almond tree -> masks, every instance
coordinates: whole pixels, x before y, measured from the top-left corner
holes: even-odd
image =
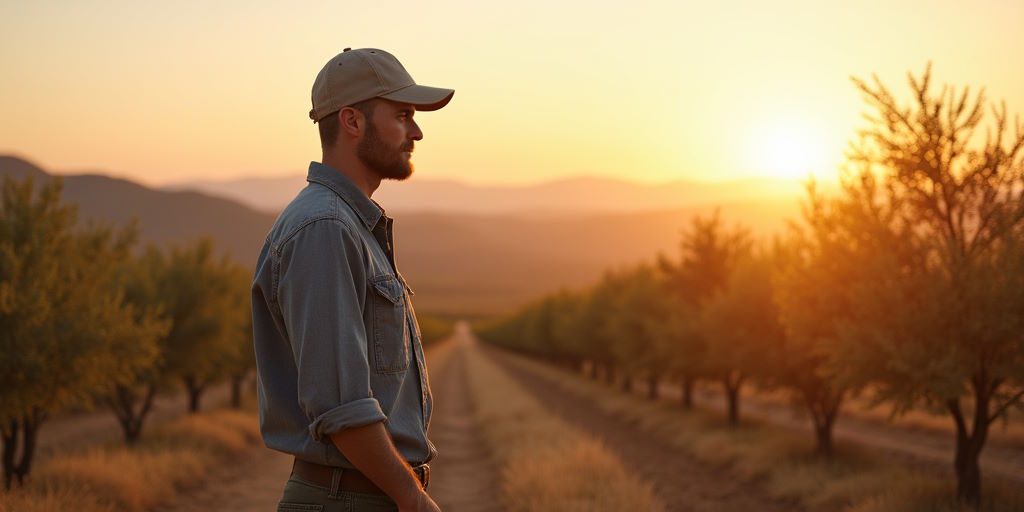
[[[702,330],[707,341],[705,372],[719,379],[725,392],[729,423],[735,426],[739,421],[739,402],[742,386],[753,379],[768,380],[770,370],[777,366],[776,359],[784,338],[773,296],[771,277],[772,268],[770,259],[765,254],[748,254],[738,257],[724,287],[709,298],[702,310]]]
[[[674,362],[677,373],[681,375],[683,404],[685,408],[691,408],[693,384],[698,377],[704,376],[708,340],[704,338],[702,329],[690,319],[696,319],[707,300],[725,287],[738,258],[749,250],[751,243],[749,233],[741,228],[728,229],[723,225],[717,210],[708,218],[697,216],[693,219],[690,228],[683,231],[681,245],[681,259],[677,264],[662,256],[658,263],[670,282],[665,301],[675,306],[675,313],[667,320],[679,336],[676,343],[677,357]]]
[[[850,156],[851,170],[845,180],[842,194],[833,205],[837,229],[844,230],[846,250],[858,279],[847,291],[853,318],[838,325],[840,336],[832,351],[840,381],[861,385],[872,384],[881,399],[893,400],[899,412],[920,404],[946,409],[956,428],[956,453],[954,461],[960,500],[976,504],[981,500],[981,473],[978,461],[991,425],[1012,407],[1020,407],[1024,389],[1024,214],[1024,125],[1016,117],[1011,124],[1004,105],[991,107],[991,121],[983,125],[986,103],[983,91],[972,98],[967,89],[959,92],[948,86],[932,92],[930,65],[920,78],[909,76],[912,100],[905,106],[876,78],[872,84],[854,80],[873,112]]]
[[[255,367],[255,352],[254,352],[250,286],[252,281],[252,272],[241,266],[231,266],[226,269],[229,286],[228,291],[230,298],[227,308],[225,321],[230,323],[225,335],[228,347],[225,367],[231,383],[231,405],[235,408],[241,408],[242,383]]]
[[[90,404],[94,397],[110,390],[115,385],[130,382],[138,372],[152,365],[156,356],[155,339],[164,327],[147,315],[137,316],[132,306],[125,303],[114,279],[117,267],[127,261],[135,235],[131,227],[116,233],[101,226],[77,227],[77,207],[60,203],[62,183],[58,178],[44,185],[36,195],[31,177],[20,184],[4,177],[0,207],[0,428],[5,489],[16,480],[20,485],[31,469],[38,429],[49,415],[71,405]]]
[[[232,355],[236,352],[240,310],[231,289],[239,287],[238,280],[231,277],[241,270],[226,256],[215,258],[213,242],[208,238],[201,238],[182,247],[173,246],[168,249],[158,280],[158,289],[167,318],[171,321],[171,328],[164,342],[166,348],[163,357],[166,374],[179,378],[185,386],[189,401],[189,412],[198,412],[202,394],[211,384],[229,375]]]
[[[155,364],[138,373],[131,382],[117,384],[105,400],[114,413],[121,427],[126,442],[133,445],[139,438],[147,416],[152,412],[155,396],[159,390],[171,388],[165,370],[164,354],[167,350],[167,338],[172,323],[165,313],[162,291],[159,286],[161,274],[164,270],[164,258],[156,246],[149,244],[142,255],[122,267],[119,279],[124,288],[125,300],[134,306],[136,312],[148,314],[163,324],[164,328],[156,340],[158,355]]]
[[[839,342],[841,325],[849,325],[852,321],[851,305],[846,293],[860,278],[858,263],[845,251],[853,242],[847,238],[854,234],[837,226],[838,220],[812,182],[808,189],[809,200],[803,207],[803,223],[793,225],[789,236],[775,248],[774,294],[785,336],[776,359],[779,364],[771,377],[772,383],[792,391],[794,400],[807,412],[812,420],[816,443],[816,454],[829,459],[834,455],[833,429],[844,400],[851,390],[844,384],[837,381],[829,363],[829,348]]]
[[[614,309],[605,322],[606,334],[616,342],[611,347],[616,360],[620,361],[626,377],[623,384],[626,388],[632,385],[631,376],[645,375],[649,384],[648,398],[656,399],[661,379],[672,370],[673,345],[677,341],[667,329],[666,320],[674,313],[668,308],[672,305],[665,301],[665,279],[654,267],[646,265],[640,265],[616,275],[614,281]]]

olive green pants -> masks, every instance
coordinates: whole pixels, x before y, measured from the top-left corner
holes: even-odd
[[[397,506],[389,497],[382,495],[366,494],[335,490],[312,483],[295,475],[291,475],[284,489],[282,498],[278,505],[277,512],[397,512]]]

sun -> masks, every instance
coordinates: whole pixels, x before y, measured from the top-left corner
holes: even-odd
[[[825,147],[820,131],[814,129],[807,123],[788,121],[777,121],[760,128],[755,132],[751,157],[751,165],[759,175],[788,179],[801,179],[823,171],[827,163]]]

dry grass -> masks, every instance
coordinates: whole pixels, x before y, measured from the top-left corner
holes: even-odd
[[[1012,489],[1002,485],[991,485],[984,489],[985,500],[979,507],[967,506],[957,503],[955,496],[955,485],[938,479],[918,476],[919,477],[904,477],[900,483],[891,490],[875,495],[848,509],[848,512],[877,512],[890,511],[913,512],[991,512],[1024,510],[1024,498],[1019,489]]]
[[[514,364],[555,382],[557,386],[585,398],[604,410],[635,424],[639,429],[673,444],[707,463],[724,468],[741,478],[758,483],[774,496],[800,502],[810,511],[829,511],[846,510],[860,512],[919,510],[960,511],[955,495],[955,482],[891,461],[882,454],[859,447],[838,444],[836,455],[830,462],[813,456],[813,439],[780,428],[750,420],[735,428],[728,427],[719,411],[696,409],[686,412],[677,405],[637,399],[634,395],[612,390],[605,385],[520,356],[510,355]],[[1024,491],[992,481],[983,483],[986,503],[981,510],[1024,510]]]
[[[476,415],[489,448],[501,470],[501,488],[504,505],[509,512],[624,510],[658,511],[665,508],[654,497],[650,486],[626,473],[620,461],[596,441],[584,435],[550,414],[532,397],[499,368],[476,349],[466,351],[468,385],[473,394]]]
[[[542,456],[535,456],[529,453],[520,453],[510,459],[502,476],[502,491],[510,505],[509,511],[539,511],[543,510],[588,512],[595,510],[657,510],[661,505],[656,505],[649,486],[640,485],[636,479],[630,479],[617,459],[599,443],[590,439],[580,439],[562,449],[549,452]]]
[[[96,512],[118,512],[119,508],[114,503],[105,502],[88,490],[66,487],[57,489],[16,489],[9,492],[0,492],[0,512],[65,512],[69,511]]]
[[[53,457],[36,469],[24,488],[10,493],[0,493],[0,512],[66,511],[87,512],[131,512],[148,510],[157,505],[172,500],[179,490],[200,481],[209,467],[217,461],[239,455],[260,439],[254,414],[222,410],[206,414],[187,416],[154,430],[153,435],[143,439],[137,447],[114,446],[93,448],[82,453]]]
[[[180,450],[168,450],[152,451],[141,449],[114,449],[95,449],[82,454],[52,458],[34,475],[33,484],[49,489],[72,489],[87,490],[92,494],[117,504],[119,510],[143,510],[173,498],[177,487],[190,482],[196,474],[201,475],[213,460],[209,454]]]

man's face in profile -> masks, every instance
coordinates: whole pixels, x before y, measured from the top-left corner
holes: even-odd
[[[383,179],[405,180],[414,172],[410,157],[414,149],[414,141],[422,139],[422,133],[414,120],[415,106],[381,99],[377,99],[369,117],[362,139],[358,143],[356,153],[361,162]]]

